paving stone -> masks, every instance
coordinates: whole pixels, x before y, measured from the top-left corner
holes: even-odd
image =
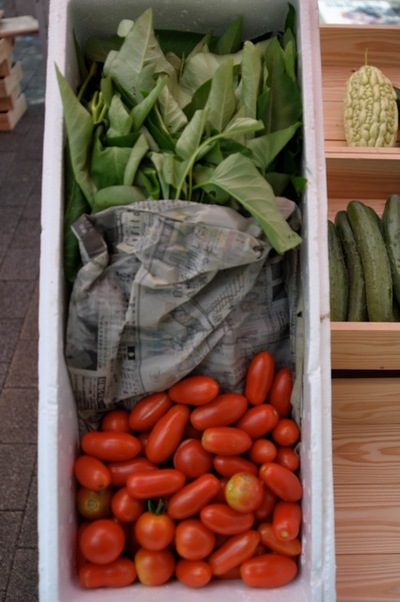
[[[0,216],[0,236],[4,234],[12,233],[16,227],[18,223],[22,210],[21,206],[2,206]]]
[[[5,387],[0,394],[0,441],[4,444],[31,444],[36,445],[37,439],[38,399],[38,391],[37,387],[27,388],[9,388]]]
[[[9,362],[12,357],[15,350],[19,335],[20,335],[23,323],[21,319],[7,319],[0,317],[0,363]]]
[[[1,568],[0,575],[0,590],[5,591],[8,585],[14,556],[17,544],[18,537],[21,527],[23,519],[23,511],[2,511],[0,514],[0,564]]]
[[[16,350],[12,359],[5,384],[8,387],[28,387],[26,388],[36,387],[38,383],[38,369],[37,365],[38,361],[38,344],[37,340],[34,339],[30,340],[20,340],[17,345]]]
[[[0,444],[0,510],[24,511],[26,506],[29,490],[37,453],[36,446],[32,445]]]
[[[38,549],[17,548],[15,556],[6,598],[6,602],[37,602],[39,598],[38,595]]]
[[[30,302],[35,285],[36,284],[34,280],[0,281],[0,316],[3,318],[13,319],[20,318],[24,318]]]
[[[15,229],[10,242],[11,249],[20,248],[33,248],[31,247],[39,248],[40,240],[41,225],[39,219],[29,219],[22,217],[19,221]]]
[[[31,248],[27,246],[23,248],[13,248],[12,248],[11,244],[4,258],[0,270],[0,280],[28,280],[32,279],[36,281],[39,271],[39,247]]]
[[[28,308],[25,318],[23,322],[22,329],[20,333],[20,340],[38,340],[38,315],[39,293],[39,283],[37,282],[30,302]]]
[[[1,390],[5,382],[6,378],[9,368],[9,363],[3,362],[1,363],[0,364],[0,390]]]
[[[33,548],[38,547],[37,517],[38,499],[37,474],[33,474],[25,511],[23,517],[22,525],[18,541],[18,548]]]

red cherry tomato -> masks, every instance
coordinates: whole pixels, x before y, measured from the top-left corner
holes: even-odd
[[[245,396],[250,404],[257,405],[264,403],[266,400],[273,381],[275,370],[275,360],[271,353],[267,351],[258,352],[252,359],[247,370],[245,385]]]
[[[190,411],[187,406],[180,404],[176,404],[169,409],[156,423],[151,430],[148,439],[146,447],[146,455],[149,460],[155,463],[164,463],[168,458],[174,454],[181,440],[190,416]]]
[[[146,549],[157,551],[167,548],[171,543],[174,537],[175,531],[175,523],[166,512],[151,511],[149,510],[140,515],[135,524],[134,530],[136,539],[139,544]]]
[[[211,473],[206,473],[187,484],[179,490],[169,499],[168,506],[168,514],[174,519],[183,519],[188,518],[196,514],[214,498],[220,490],[220,482],[218,478]]]
[[[141,583],[148,586],[157,586],[162,585],[168,582],[174,574],[175,568],[175,558],[173,552],[168,548],[159,551],[147,550],[144,548],[139,548],[134,557],[138,578]]]
[[[168,392],[169,396],[174,402],[196,406],[204,405],[212,401],[219,394],[219,385],[217,381],[211,377],[203,375],[197,375],[195,376],[190,376],[178,382],[171,387]]]
[[[240,429],[249,434],[252,439],[258,439],[274,429],[277,425],[279,421],[279,415],[275,408],[272,405],[265,403],[251,407],[246,412],[236,424],[235,422],[235,427]]]
[[[262,438],[258,438],[260,439],[255,439],[251,447],[248,452],[248,456],[253,463],[261,465],[261,464],[274,461],[277,455],[277,447],[273,442],[268,439]]]
[[[286,417],[290,415],[292,410],[291,397],[293,386],[293,378],[291,370],[287,368],[280,368],[275,374],[272,383],[268,398],[269,403],[275,407],[281,417]]]
[[[263,498],[260,504],[253,514],[255,514],[255,518],[258,522],[263,521],[270,516],[276,503],[278,499],[277,495],[271,491],[268,487],[264,486]]]
[[[100,565],[92,563],[86,563],[79,569],[79,579],[83,587],[88,588],[113,587],[114,588],[127,586],[133,583],[136,579],[136,570],[135,563],[130,559],[122,556],[105,565]]]
[[[176,562],[175,575],[178,581],[189,587],[196,588],[205,587],[212,577],[212,572],[208,563],[203,560],[189,560],[181,559]]]
[[[290,502],[278,501],[273,511],[272,523],[274,532],[277,538],[282,541],[289,541],[295,539],[298,535],[300,530],[302,518],[302,512],[300,504],[297,502]]]
[[[154,425],[173,405],[166,392],[160,392],[152,394],[141,399],[130,412],[129,417],[129,426],[132,431],[149,431]]]
[[[109,411],[103,416],[100,427],[102,431],[125,432],[130,432],[129,421],[129,414],[128,410],[122,409],[115,409]]]
[[[252,446],[252,439],[248,434],[238,428],[226,426],[224,427],[211,427],[205,430],[202,437],[201,442],[203,446],[208,452],[220,455],[238,455],[247,451]]]
[[[221,393],[214,400],[207,404],[196,408],[192,411],[190,419],[193,426],[197,429],[201,431],[211,427],[227,426],[237,421],[246,411],[248,404],[247,400],[243,395],[236,393]]]
[[[206,558],[210,554],[214,548],[216,543],[216,535],[199,520],[194,518],[181,521],[177,524],[175,534],[175,544],[176,550],[180,557],[189,560],[198,560]]]
[[[230,477],[239,472],[246,472],[251,474],[258,475],[259,467],[255,464],[242,456],[231,456],[215,455],[213,459],[213,465],[215,470],[223,477]]]
[[[152,470],[157,468],[156,464],[152,463],[146,458],[139,456],[130,460],[119,462],[111,462],[106,464],[111,475],[111,485],[118,487],[123,487],[126,485],[127,477],[131,474],[138,471]]]
[[[221,575],[245,562],[253,556],[261,538],[260,533],[255,530],[250,530],[243,533],[230,537],[220,548],[216,550],[207,558],[212,571],[213,575]]]
[[[74,474],[79,484],[89,489],[96,491],[100,491],[108,488],[111,483],[111,475],[107,466],[99,459],[86,454],[82,454],[75,460],[74,467]]]
[[[302,548],[301,540],[299,538],[295,538],[289,541],[282,541],[276,537],[272,523],[267,522],[259,523],[258,530],[261,535],[261,542],[270,550],[286,556],[296,557],[300,555]]]
[[[200,440],[191,438],[182,441],[176,451],[173,458],[173,464],[176,469],[181,471],[189,479],[194,479],[209,471],[213,464],[213,456],[203,448]]]
[[[105,432],[99,431],[91,431],[84,434],[81,439],[81,446],[84,453],[91,455],[105,461],[122,461],[129,460],[137,456],[141,449],[141,445],[138,439],[130,433],[109,431]]]
[[[277,445],[282,446],[291,446],[295,445],[298,441],[300,437],[300,428],[294,420],[290,418],[281,418],[273,430],[271,434],[272,438]]]
[[[301,482],[297,475],[285,467],[274,462],[263,464],[260,468],[260,477],[265,484],[280,498],[285,501],[298,501],[301,499],[303,491]]]
[[[123,522],[132,522],[138,519],[138,517],[145,511],[145,502],[134,498],[130,495],[126,487],[123,487],[114,492],[111,502],[111,506],[113,514],[117,519]]]
[[[138,471],[129,475],[127,479],[126,486],[130,495],[135,498],[140,499],[147,499],[172,495],[182,488],[185,482],[185,476],[179,471],[175,469],[163,468],[144,471]]]
[[[250,530],[254,523],[255,518],[253,513],[241,513],[236,511],[227,504],[217,503],[206,505],[200,512],[200,520],[205,526],[216,534],[227,535],[235,535]]]
[[[283,586],[291,582],[296,577],[298,569],[297,562],[292,558],[276,553],[267,553],[267,554],[256,556],[243,563],[240,568],[240,574],[242,579],[245,584],[251,587],[262,588],[275,588]]]
[[[295,450],[291,447],[279,447],[277,450],[277,454],[275,460],[279,464],[284,466],[293,472],[297,471],[300,465],[300,460],[299,456]]]
[[[108,518],[111,514],[111,502],[113,495],[113,490],[109,487],[103,490],[94,491],[82,486],[78,488],[76,495],[76,500],[78,513],[84,518],[92,520],[102,518]]]
[[[228,481],[225,488],[225,495],[228,505],[235,510],[242,513],[254,512],[262,502],[264,494],[264,488],[262,482],[259,477],[249,473],[244,472],[240,472],[233,475]]]
[[[122,553],[124,549],[126,537],[123,528],[112,519],[98,519],[87,525],[80,535],[79,546],[84,557],[90,562],[101,565],[110,563],[117,559]]]

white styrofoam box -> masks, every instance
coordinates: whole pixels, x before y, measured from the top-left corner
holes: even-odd
[[[195,601],[206,598],[212,601],[228,595],[230,602],[335,602],[335,548],[334,544],[330,409],[330,346],[327,243],[326,237],[327,202],[324,160],[318,10],[317,0],[293,0],[298,16],[298,43],[301,85],[304,99],[304,174],[308,181],[303,207],[302,284],[304,300],[304,318],[299,326],[298,346],[303,362],[302,397],[302,434],[301,455],[304,490],[303,550],[299,575],[291,584],[278,590],[250,589],[237,581],[209,584],[206,589],[193,590],[174,582],[154,589],[137,584],[121,589],[82,590],[78,582],[74,565],[76,522],[72,468],[79,444],[76,412],[64,358],[64,331],[66,310],[62,263],[63,165],[63,112],[55,75],[55,63],[73,84],[77,81],[73,33],[82,41],[89,35],[105,35],[114,33],[121,18],[135,18],[151,5],[156,27],[219,32],[240,15],[244,16],[245,37],[249,37],[282,27],[289,5],[283,0],[222,0],[67,0],[52,0],[50,4],[42,194],[42,227],[39,322],[39,420],[38,453],[39,504],[38,517],[39,539],[39,589],[41,602],[86,601],[105,602],[117,599],[122,602],[134,599],[138,602]]]

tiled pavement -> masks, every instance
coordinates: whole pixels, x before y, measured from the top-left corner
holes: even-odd
[[[34,602],[38,600],[37,545],[37,353],[38,333],[37,323],[42,152],[45,76],[39,36],[17,38],[13,58],[21,61],[24,75],[22,87],[28,101],[28,109],[12,132],[0,132],[0,568],[0,602]]]

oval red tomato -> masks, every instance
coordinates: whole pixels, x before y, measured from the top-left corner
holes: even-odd
[[[259,545],[261,537],[259,532],[255,530],[250,530],[231,537],[208,557],[208,562],[211,568],[213,575],[221,575],[245,562],[253,556],[258,545]]]
[[[254,523],[255,518],[253,513],[241,513],[236,511],[227,504],[219,503],[214,503],[206,506],[200,511],[200,520],[205,526],[216,534],[227,535],[235,535],[250,530]]]
[[[175,531],[175,524],[168,514],[163,512],[159,514],[152,511],[146,511],[140,515],[136,521],[134,529],[135,536],[137,541],[144,549],[157,551],[165,549],[170,545],[174,537]]]
[[[114,492],[111,502],[111,507],[113,515],[120,521],[129,523],[135,521],[145,511],[145,502],[134,498],[130,495],[126,487],[123,487]]]
[[[103,417],[101,421],[101,427],[100,427],[102,431],[125,432],[130,432],[129,421],[129,412],[124,409],[114,409],[107,412]]]
[[[109,487],[99,491],[94,491],[82,486],[78,488],[76,495],[76,502],[78,513],[84,518],[91,520],[102,518],[108,518],[111,514],[111,502],[113,495],[113,490]]]
[[[205,587],[212,577],[212,572],[208,563],[203,560],[189,560],[181,559],[176,562],[175,575],[178,581],[189,587],[196,588]]]
[[[276,409],[272,405],[265,403],[251,407],[248,409],[237,423],[235,423],[235,427],[240,429],[249,434],[252,439],[257,439],[272,431],[277,425],[279,421],[279,415]]]
[[[213,456],[203,448],[200,440],[191,438],[193,439],[186,439],[181,442],[174,455],[173,460],[173,464],[176,469],[181,471],[189,479],[195,479],[209,471],[213,464]]]
[[[105,565],[99,565],[92,563],[86,563],[79,569],[79,578],[83,587],[89,588],[112,587],[114,588],[127,586],[133,583],[136,578],[136,570],[135,563],[131,559],[124,557],[120,557],[115,560]]]
[[[298,441],[300,437],[300,428],[294,420],[290,418],[281,418],[277,424],[272,431],[271,436],[275,443],[280,446],[286,446],[286,447],[295,445]]]
[[[156,498],[166,496],[170,496],[182,488],[186,480],[184,474],[175,469],[163,468],[153,470],[139,471],[130,474],[127,479],[126,486],[130,495],[135,498],[142,499]]]
[[[125,487],[128,476],[136,472],[156,469],[157,465],[151,462],[146,458],[139,456],[130,460],[119,462],[110,462],[106,464],[111,476],[111,485],[118,487]]]
[[[111,483],[111,474],[104,462],[92,456],[86,454],[82,454],[74,461],[74,474],[79,484],[91,490],[100,491],[108,488]]]
[[[271,491],[268,487],[264,486],[263,498],[260,504],[254,513],[255,517],[258,522],[263,521],[270,516],[276,503],[278,499],[277,495]]]
[[[252,446],[252,439],[248,434],[238,428],[226,426],[227,427],[211,427],[205,430],[202,437],[201,442],[203,446],[208,452],[220,455],[239,455],[247,451]]]
[[[299,469],[300,463],[300,458],[296,451],[291,447],[279,447],[277,450],[277,454],[275,460],[277,463],[282,465],[287,468],[293,472],[295,472]]]
[[[176,526],[175,535],[175,544],[176,550],[180,557],[189,560],[198,560],[206,558],[210,554],[214,548],[216,543],[216,534],[206,527],[200,520],[194,518],[180,521]]]
[[[193,426],[198,430],[202,431],[207,428],[221,426],[227,426],[237,421],[246,411],[248,404],[247,400],[243,395],[236,393],[221,393],[214,400],[207,404],[197,407],[192,411],[190,419]]]
[[[176,561],[173,552],[168,548],[159,551],[147,550],[143,548],[139,548],[134,557],[138,578],[141,583],[148,586],[157,586],[162,585],[168,582],[174,574]]]
[[[251,474],[258,475],[259,467],[255,464],[241,455],[237,456],[231,456],[215,455],[213,459],[213,464],[215,471],[222,476],[229,478],[235,474],[241,472],[246,472]]]
[[[275,360],[271,353],[267,351],[261,351],[254,356],[250,363],[246,374],[245,387],[245,396],[250,404],[257,405],[264,403],[266,400],[272,384],[275,372]]]
[[[272,523],[274,532],[277,538],[282,541],[289,541],[295,539],[299,534],[302,518],[302,512],[300,504],[297,502],[290,502],[278,501],[273,511]]]
[[[169,396],[174,402],[194,406],[204,405],[212,401],[219,394],[219,385],[217,381],[211,377],[204,375],[196,375],[194,376],[190,376],[178,382],[171,387],[168,392]]]
[[[148,459],[152,462],[159,464],[164,462],[174,454],[181,440],[190,416],[190,411],[187,406],[180,404],[176,404],[171,407],[156,423],[151,430],[148,437],[145,453]]]
[[[140,400],[131,411],[129,415],[129,426],[132,431],[149,431],[155,424],[172,406],[172,402],[166,392],[158,392],[145,397]]]
[[[235,510],[242,513],[247,513],[254,512],[262,502],[264,494],[264,487],[259,477],[249,473],[244,472],[240,472],[233,475],[228,481],[225,488],[225,497],[229,506]]]
[[[258,438],[260,439],[255,439],[251,447],[248,452],[248,456],[253,463],[260,465],[264,463],[274,461],[277,455],[277,448],[275,444],[270,440],[265,438]]]
[[[92,522],[85,527],[80,534],[79,547],[84,557],[90,562],[101,565],[110,563],[117,559],[122,553],[124,549],[126,537],[123,529],[118,523],[111,519],[99,519]]]
[[[206,473],[187,484],[175,493],[168,501],[168,514],[174,519],[184,519],[192,516],[196,514],[216,496],[220,490],[220,482],[218,478],[211,473]]]
[[[277,538],[274,532],[272,523],[266,522],[258,524],[258,530],[261,536],[261,542],[270,550],[286,556],[296,557],[300,555],[302,548],[301,540],[299,538],[295,538],[289,541],[283,541]]]
[[[281,368],[275,373],[269,393],[268,400],[277,410],[281,417],[285,417],[290,415],[292,410],[291,397],[293,386],[293,378],[292,371],[287,368]]]
[[[281,465],[274,462],[263,464],[260,468],[260,477],[265,484],[280,498],[285,501],[299,501],[303,495],[303,490],[301,482],[297,475]]]
[[[123,461],[133,459],[141,450],[141,445],[138,439],[130,433],[111,431],[91,431],[85,433],[81,439],[81,445],[83,452],[104,461]]]
[[[243,563],[240,568],[240,575],[245,584],[251,587],[262,588],[275,588],[283,586],[291,582],[296,577],[298,570],[297,562],[293,558],[276,553],[267,553],[267,554],[256,556]]]

